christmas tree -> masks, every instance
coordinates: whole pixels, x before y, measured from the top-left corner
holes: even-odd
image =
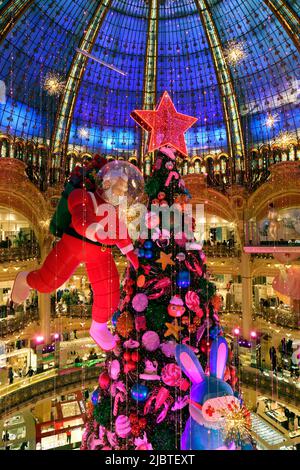
[[[175,154],[178,149],[182,154],[186,151],[183,132],[192,124],[182,120],[190,117],[175,112],[178,119],[175,127],[170,115],[175,109],[168,96],[169,103],[164,103],[165,94],[156,111],[141,111],[138,116],[150,133],[149,149],[154,150],[158,147],[153,173],[146,182],[145,189],[148,196],[148,207],[141,224],[141,233],[135,247],[139,258],[138,271],[128,265],[123,282],[123,294],[119,311],[115,313],[112,322],[119,340],[117,348],[112,352],[108,353],[105,368],[99,377],[99,386],[94,390],[88,412],[88,416],[81,449],[146,450],[172,450],[185,448],[181,439],[189,416],[189,399],[193,387],[191,373],[181,365],[180,355],[187,348],[201,364],[204,372],[209,373],[209,362],[215,353],[212,347],[223,334],[218,315],[221,301],[206,269],[205,256],[194,236],[194,221],[190,207],[190,196],[177,169]],[[161,127],[160,114],[163,105],[169,108],[168,120],[172,122],[172,132],[176,139],[168,134],[171,126],[164,126],[165,141],[155,141],[155,125]],[[225,363],[223,373],[226,392],[235,386],[236,378]],[[231,410],[247,421],[248,413],[238,406],[236,399],[230,402]],[[232,426],[222,440],[228,445],[235,440],[230,434]],[[151,113],[157,113],[153,121]],[[214,449],[214,444],[207,446]]]

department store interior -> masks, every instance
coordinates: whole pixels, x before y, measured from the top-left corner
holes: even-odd
[[[300,450],[300,108],[299,50],[300,6],[297,0],[244,1],[234,0],[118,0],[104,1],[34,0],[15,1],[3,0],[0,6],[0,450],[80,450],[89,404],[108,354],[90,336],[94,295],[85,266],[82,262],[68,280],[52,293],[40,293],[33,289],[25,301],[17,305],[10,298],[17,273],[37,270],[58,241],[49,231],[50,222],[60,200],[65,183],[75,166],[83,167],[99,154],[109,162],[129,162],[140,170],[146,183],[155,168],[155,155],[145,151],[145,134],[129,116],[134,109],[154,109],[166,89],[179,112],[198,118],[197,123],[184,134],[189,156],[176,156],[178,171],[189,193],[192,206],[202,205],[204,214],[195,222],[202,226],[201,241],[209,275],[221,300],[219,315],[226,340],[233,354],[241,395],[251,415],[251,434],[258,450]],[[128,263],[126,256],[114,247],[113,252],[121,283]]]

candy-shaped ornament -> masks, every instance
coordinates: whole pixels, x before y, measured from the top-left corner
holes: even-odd
[[[115,423],[115,431],[117,435],[121,438],[126,438],[131,432],[131,426],[130,421],[128,417],[124,415],[121,415],[117,417]]]

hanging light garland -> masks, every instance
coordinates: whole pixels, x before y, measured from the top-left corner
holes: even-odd
[[[48,93],[49,95],[54,96],[59,96],[64,90],[65,86],[65,82],[64,82],[62,77],[58,74],[53,72],[51,72],[47,74],[47,75],[44,82],[44,88]]]
[[[245,47],[244,42],[230,41],[227,45],[227,46],[224,52],[225,52],[225,58],[228,64],[232,66],[235,66],[245,59],[247,55],[245,51]]]
[[[293,134],[291,132],[287,131],[281,131],[278,135],[274,140],[274,143],[282,148],[286,148],[293,143],[295,139]]]

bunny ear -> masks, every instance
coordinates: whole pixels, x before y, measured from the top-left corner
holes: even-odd
[[[227,342],[224,337],[220,337],[213,342],[211,347],[210,356],[210,373],[211,375],[220,379],[223,379],[225,371],[228,353],[228,347]]]
[[[184,345],[177,345],[175,349],[175,357],[178,364],[187,376],[194,384],[201,383],[204,379],[205,375],[197,357],[192,350],[188,346]]]

